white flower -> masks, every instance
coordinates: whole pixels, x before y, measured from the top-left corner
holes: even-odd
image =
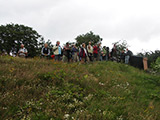
[[[65,118],[69,118],[70,115],[69,114],[65,114],[64,117]]]
[[[100,85],[104,86],[106,84],[99,82],[99,86]]]
[[[130,83],[126,82],[126,85],[129,86],[129,84]]]

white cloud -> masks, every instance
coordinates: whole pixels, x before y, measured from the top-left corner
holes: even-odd
[[[51,39],[55,43],[56,40],[60,40],[63,43],[69,41],[73,41],[76,36],[90,31],[91,30],[100,35],[104,39],[103,44],[111,47],[111,43],[112,43],[121,39],[126,39],[135,53],[143,49],[154,50],[159,48],[158,43],[159,45],[160,33],[159,35],[160,27],[160,15],[159,0],[0,0],[0,23],[4,24],[13,22],[14,23],[24,24],[32,27],[35,29],[47,39]]]

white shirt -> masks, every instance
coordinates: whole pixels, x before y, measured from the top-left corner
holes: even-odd
[[[87,56],[88,56],[87,51],[85,48],[83,48],[86,55]]]
[[[26,56],[26,54],[24,54],[28,52],[26,48],[20,48],[19,53],[20,56]]]
[[[93,53],[93,47],[90,45],[87,46],[88,53]],[[90,46],[90,50],[89,48]]]

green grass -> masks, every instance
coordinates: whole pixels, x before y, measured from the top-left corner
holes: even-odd
[[[155,76],[145,73],[145,72],[127,65],[111,62],[97,62],[88,64],[84,64],[74,63],[73,64],[57,63],[52,61],[39,59],[25,59],[6,57],[0,57],[0,120],[4,120],[8,119],[19,120],[21,119],[26,120],[59,120],[63,119],[76,120],[76,119],[83,120],[149,120],[156,120],[160,119],[160,76]]]

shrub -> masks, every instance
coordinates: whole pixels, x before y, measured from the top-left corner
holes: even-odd
[[[159,73],[160,73],[160,57],[158,57],[155,62],[154,64],[153,62],[151,66],[154,71],[154,72]]]

